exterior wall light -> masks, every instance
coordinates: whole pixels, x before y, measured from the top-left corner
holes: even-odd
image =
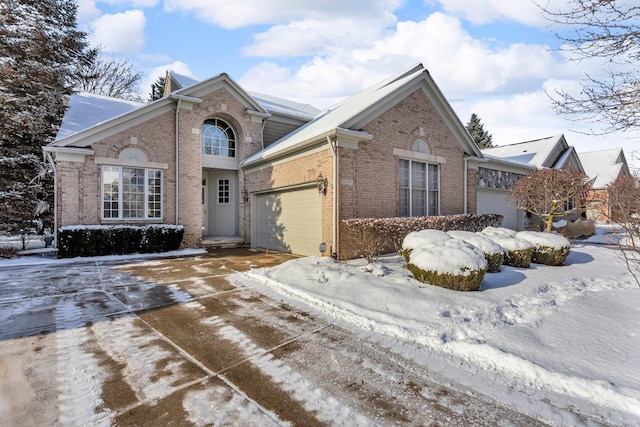
[[[249,195],[246,189],[244,187],[241,191],[241,197],[244,203],[248,202],[249,198]]]
[[[319,174],[317,180],[317,188],[319,193],[325,195],[326,195],[328,186],[328,180],[327,178],[323,178],[322,174]]]

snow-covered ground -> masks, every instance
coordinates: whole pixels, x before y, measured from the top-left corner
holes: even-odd
[[[475,390],[519,411],[554,425],[640,425],[640,370],[636,366],[640,352],[640,288],[628,271],[608,229],[599,228],[599,234],[585,241],[575,241],[564,266],[552,267],[533,264],[529,269],[503,267],[501,273],[487,274],[478,292],[458,292],[423,284],[412,278],[402,257],[394,255],[383,256],[371,266],[360,260],[344,263],[328,258],[312,257],[296,259],[270,269],[258,268],[232,276],[233,281],[271,295],[287,304],[318,313],[328,320],[411,359],[456,384]],[[2,267],[12,265],[77,263],[78,259],[62,260],[24,257],[0,261],[0,284],[9,277]],[[101,262],[115,262],[161,255],[148,255],[100,258]],[[191,251],[179,251],[166,256],[189,255]]]
[[[640,425],[640,370],[637,366],[640,349],[640,289],[630,273],[606,229],[601,228],[598,235],[586,241],[576,241],[564,266],[553,267],[534,264],[528,269],[503,266],[501,273],[486,274],[479,292],[458,292],[420,283],[412,278],[402,257],[395,255],[384,256],[370,266],[364,261],[338,262],[330,258],[311,257],[296,259],[270,269],[256,269],[234,276],[234,280],[255,287],[290,304],[319,313],[329,320],[392,349],[440,373],[445,377],[476,390],[520,411],[555,425],[596,425],[601,422],[610,425]]]

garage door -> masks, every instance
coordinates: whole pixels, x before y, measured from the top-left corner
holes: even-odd
[[[493,213],[503,215],[503,227],[510,228],[516,230],[524,230],[524,213],[516,209],[515,203],[510,197],[507,191],[501,190],[495,190],[483,189],[477,188],[477,213],[481,214],[486,213]]]
[[[322,222],[321,197],[315,187],[310,188],[261,194],[256,196],[253,212],[254,223],[252,241],[254,247],[259,248],[302,255],[319,255],[319,245],[322,241]]]

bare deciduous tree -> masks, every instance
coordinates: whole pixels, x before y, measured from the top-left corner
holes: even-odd
[[[545,224],[545,232],[551,232],[554,220],[576,211],[577,206],[567,208],[571,203],[580,200],[582,193],[585,188],[585,177],[583,173],[570,170],[546,169],[539,169],[532,172],[519,180],[509,191],[516,201],[518,209],[527,211],[541,219]]]
[[[92,61],[86,62],[79,67],[76,79],[76,89],[107,96],[138,101],[142,99],[137,93],[138,85],[142,77],[142,73],[133,71],[132,65],[127,59],[121,60],[109,59],[102,54],[100,48],[98,48]]]
[[[635,177],[631,176],[620,177],[607,188],[608,192],[609,209],[610,221],[620,227],[624,233],[624,237],[619,242],[619,246],[627,265],[629,271],[640,286],[640,279],[639,277],[640,269],[640,188]]]
[[[554,109],[560,114],[572,116],[578,119],[606,124],[605,128],[597,133],[606,133],[636,129],[640,128],[640,70],[637,65],[640,61],[640,4],[633,1],[592,0],[570,0],[564,9],[551,9],[552,2],[538,4],[547,20],[564,28],[556,37],[564,43],[560,50],[567,52],[571,60],[580,61],[587,59],[603,59],[604,77],[584,76],[579,95],[560,90],[551,96]]]

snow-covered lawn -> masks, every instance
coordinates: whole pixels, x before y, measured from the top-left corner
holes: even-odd
[[[500,402],[555,425],[597,424],[624,425],[640,425],[640,370],[637,365],[640,354],[640,289],[627,269],[615,245],[595,244],[576,241],[563,267],[555,267],[533,264],[528,269],[503,266],[501,273],[487,273],[478,292],[459,292],[420,283],[412,278],[402,257],[395,255],[384,256],[370,266],[363,260],[342,263],[329,258],[312,257],[296,259],[270,269],[256,269],[234,276],[234,280],[256,287],[293,305],[320,313],[328,319],[417,361],[452,381],[493,397]],[[609,239],[601,234],[591,240],[605,242]]]

